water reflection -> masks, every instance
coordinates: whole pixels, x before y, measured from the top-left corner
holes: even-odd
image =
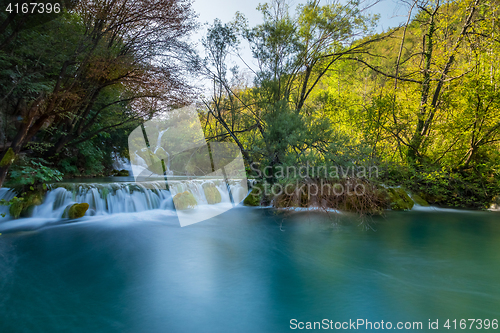
[[[500,227],[497,215],[484,213],[432,213],[416,212],[394,213],[374,221],[375,231],[364,231],[352,222],[328,220],[324,215],[300,213],[284,218],[267,210],[238,208],[203,223],[181,228],[175,218],[158,211],[102,217],[91,222],[46,228],[33,232],[0,236],[0,332],[288,332],[290,319],[316,322],[326,318],[338,321],[361,318],[376,321],[423,321],[425,326],[430,318],[498,318],[500,306]]]

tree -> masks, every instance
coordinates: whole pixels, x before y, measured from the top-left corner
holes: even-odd
[[[255,124],[243,129],[236,128],[237,124],[236,118],[241,115],[240,110],[246,107],[244,102],[240,100],[234,89],[228,79],[228,69],[226,63],[229,53],[237,47],[238,41],[236,34],[237,27],[233,24],[222,24],[219,20],[215,20],[214,24],[208,29],[207,37],[202,41],[207,55],[204,61],[203,69],[206,76],[214,86],[209,100],[202,100],[208,112],[206,118],[206,125],[210,124],[210,115],[223,127],[223,133],[216,132],[210,137],[221,141],[229,136],[238,146],[248,164],[253,162],[247,150],[238,137],[238,133],[242,133],[250,131],[262,124],[259,120]],[[231,125],[225,120],[229,114]]]
[[[284,100],[292,104],[292,108],[300,112],[311,93],[326,73],[332,68],[333,64],[350,55],[363,53],[366,46],[376,40],[370,40],[363,43],[354,43],[357,39],[367,34],[374,25],[378,17],[364,14],[368,7],[360,8],[362,4],[358,1],[348,1],[347,3],[333,2],[322,6],[318,0],[310,1],[303,5],[298,5],[296,16],[290,15],[287,3],[282,0],[273,0],[272,2],[259,7],[264,17],[264,23],[253,28],[245,30],[244,35],[249,42],[254,56],[259,64],[256,81],[257,86],[267,87],[269,100],[276,101]]]
[[[185,60],[193,51],[183,39],[195,26],[189,0],[145,0],[141,1],[121,0],[117,1],[101,0],[91,2],[81,1],[72,11],[62,14],[59,18],[16,37],[21,45],[36,45],[36,37],[56,40],[64,51],[46,49],[58,54],[47,66],[32,60],[39,75],[46,83],[26,98],[19,87],[7,87],[15,96],[6,101],[8,105],[26,105],[12,142],[4,147],[1,158],[9,151],[16,156],[43,128],[47,129],[43,141],[52,144],[45,157],[59,153],[68,144],[76,145],[106,130],[140,119],[145,119],[166,106],[185,102],[189,87],[183,79],[189,65]],[[121,106],[123,111],[121,117],[116,117],[114,122],[103,121],[105,113],[113,106]],[[12,160],[7,158],[0,168],[0,186],[4,180]],[[74,33],[68,38],[63,34],[59,35],[59,30],[69,28]],[[12,59],[11,68],[18,68],[17,64],[26,57]],[[32,50],[30,56],[36,56],[36,49]],[[16,52],[16,45],[11,50]]]
[[[210,32],[206,42],[210,63],[214,69],[210,74],[214,84],[214,96],[209,103],[205,103],[212,116],[239,145],[243,146],[241,136],[251,139],[252,147],[242,147],[242,150],[254,155],[260,155],[257,159],[263,159],[267,165],[273,166],[285,162],[292,163],[309,156],[312,150],[324,155],[330,140],[329,120],[320,116],[321,111],[306,103],[324,75],[341,59],[346,56],[363,52],[365,46],[373,42],[355,43],[355,39],[367,33],[374,22],[376,18],[364,14],[359,2],[353,1],[343,4],[336,2],[321,6],[319,1],[310,1],[303,5],[299,5],[295,16],[291,15],[287,3],[281,0],[275,1],[257,7],[263,14],[264,22],[252,28],[248,27],[243,16],[238,13],[236,21],[229,25],[216,24]],[[255,74],[254,87],[237,93],[228,85],[226,62],[230,52],[236,50],[238,43],[235,29],[249,42],[254,57],[258,63],[258,70],[251,69]],[[224,118],[224,113],[233,115],[236,110],[239,115],[238,120],[245,119],[237,129],[233,130],[231,119]],[[287,160],[293,154],[295,161]]]
[[[401,42],[393,74],[371,64],[362,58],[350,58],[365,65],[376,73],[395,80],[393,96],[393,128],[388,130],[397,140],[398,144],[406,146],[406,155],[408,163],[412,165],[419,165],[425,160],[426,150],[432,143],[431,131],[436,122],[437,116],[442,108],[442,100],[443,91],[453,82],[471,73],[474,68],[478,66],[478,62],[465,62],[465,57],[472,61],[478,60],[468,56],[475,52],[475,46],[470,37],[475,31],[482,30],[479,23],[484,19],[478,13],[482,0],[473,0],[466,2],[443,2],[439,1],[414,1],[411,6],[408,21],[401,33]],[[399,102],[395,99],[402,84],[414,85],[410,94],[418,95],[418,105],[414,106],[415,112],[412,122],[408,122],[406,115],[398,117],[395,112],[394,108]],[[421,11],[410,21],[413,7],[417,7]],[[412,39],[406,34],[409,27],[415,35]]]

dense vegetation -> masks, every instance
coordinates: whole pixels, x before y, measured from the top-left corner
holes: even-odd
[[[212,98],[206,101],[209,137],[231,138],[244,148],[247,162],[260,161],[261,167],[274,166],[268,182],[280,181],[275,174],[278,166],[310,165],[342,168],[378,165],[381,173],[371,179],[372,183],[403,187],[433,203],[448,206],[486,208],[499,191],[500,96],[497,84],[499,77],[498,59],[500,50],[497,17],[498,1],[415,1],[410,3],[407,24],[381,34],[371,34],[374,18],[364,14],[358,3],[322,5],[316,0],[298,7],[294,16],[282,0],[261,7],[265,23],[248,28],[242,16],[226,26],[216,20],[205,42],[208,51],[207,70],[216,84]],[[244,40],[248,42],[259,65],[253,85],[242,85],[236,71],[229,72],[226,57]],[[317,182],[313,174],[305,182]]]
[[[127,156],[127,134],[139,124],[165,108],[184,104],[191,96],[185,79],[192,51],[185,39],[195,26],[194,17],[189,0],[124,1],[82,1],[68,4],[59,14],[26,14],[4,11],[0,12],[0,77],[1,143],[0,186],[12,164],[14,169],[30,165],[29,159],[40,160],[67,175],[103,175],[111,164],[113,155]]]
[[[336,2],[325,5],[316,0],[298,6],[293,14],[284,0],[275,0],[259,6],[264,22],[251,28],[239,12],[233,22],[214,21],[203,41],[205,55],[196,56],[184,39],[195,26],[189,0],[117,1],[100,0],[64,4],[60,15],[41,15],[32,20],[21,14],[0,13],[0,127],[0,187],[9,172],[11,181],[36,163],[69,176],[109,174],[114,156],[128,157],[127,137],[131,130],[158,113],[193,101],[193,91],[187,84],[190,70],[210,81],[211,92],[197,101],[207,140],[235,142],[242,151],[249,173],[266,170],[266,182],[273,184],[293,181],[278,174],[282,167],[306,165],[342,168],[378,167],[379,173],[352,177],[354,182],[370,183],[371,189],[367,211],[373,210],[373,205],[383,206],[386,200],[377,192],[381,185],[402,186],[431,203],[468,208],[487,208],[494,197],[500,194],[500,102],[499,81],[500,29],[496,18],[500,4],[496,0],[414,1],[409,4],[406,24],[383,33],[373,34],[378,18],[367,14],[360,1]],[[243,70],[230,65],[242,42],[249,44],[258,67]],[[336,181],[343,176],[308,174],[300,182]],[[281,206],[291,198],[275,201]],[[356,203],[341,202],[345,207]]]

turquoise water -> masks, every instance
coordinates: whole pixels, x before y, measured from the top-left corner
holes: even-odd
[[[423,322],[423,331],[427,331],[428,321],[439,319],[440,332],[446,319],[500,319],[500,215],[493,213],[467,212],[389,212],[385,218],[375,218],[367,231],[352,218],[334,219],[318,213],[296,213],[286,217],[271,210],[239,207],[210,220],[182,228],[175,217],[158,210],[138,213],[83,218],[80,222],[7,233],[0,236],[0,332],[288,332],[291,318],[301,322],[327,320],[338,322],[361,319],[377,322]]]

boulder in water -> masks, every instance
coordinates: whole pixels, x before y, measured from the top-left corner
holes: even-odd
[[[391,203],[390,205],[392,210],[409,210],[413,208],[414,204],[413,200],[411,199],[403,188],[389,188],[388,187],[387,192],[390,198]]]
[[[194,208],[197,204],[197,202],[193,194],[188,191],[184,191],[184,192],[176,194],[173,198],[174,205],[177,210],[185,210],[190,208]]]
[[[62,217],[68,217],[71,219],[75,219],[83,217],[88,209],[89,209],[89,204],[87,203],[81,203],[79,204],[77,203],[70,206],[66,207]]]
[[[122,169],[124,170],[120,170],[117,175],[121,177],[128,177],[129,175],[129,171],[127,170]]]
[[[428,202],[421,197],[420,195],[416,194],[412,194],[411,197],[415,204],[417,204],[425,207],[430,206]]]
[[[221,199],[221,195],[218,189],[212,184],[208,185],[203,187],[206,199],[207,199],[208,204],[213,204],[220,203],[222,198]]]
[[[43,200],[43,195],[41,191],[33,190],[35,191],[30,191],[23,195],[23,197],[16,200],[10,205],[9,210],[9,214],[14,218],[24,217],[28,217],[32,216],[32,214],[34,207],[41,204]]]
[[[119,170],[113,169],[111,173],[113,177],[114,176],[127,177],[129,176],[129,171],[127,170],[123,170],[125,169]]]

